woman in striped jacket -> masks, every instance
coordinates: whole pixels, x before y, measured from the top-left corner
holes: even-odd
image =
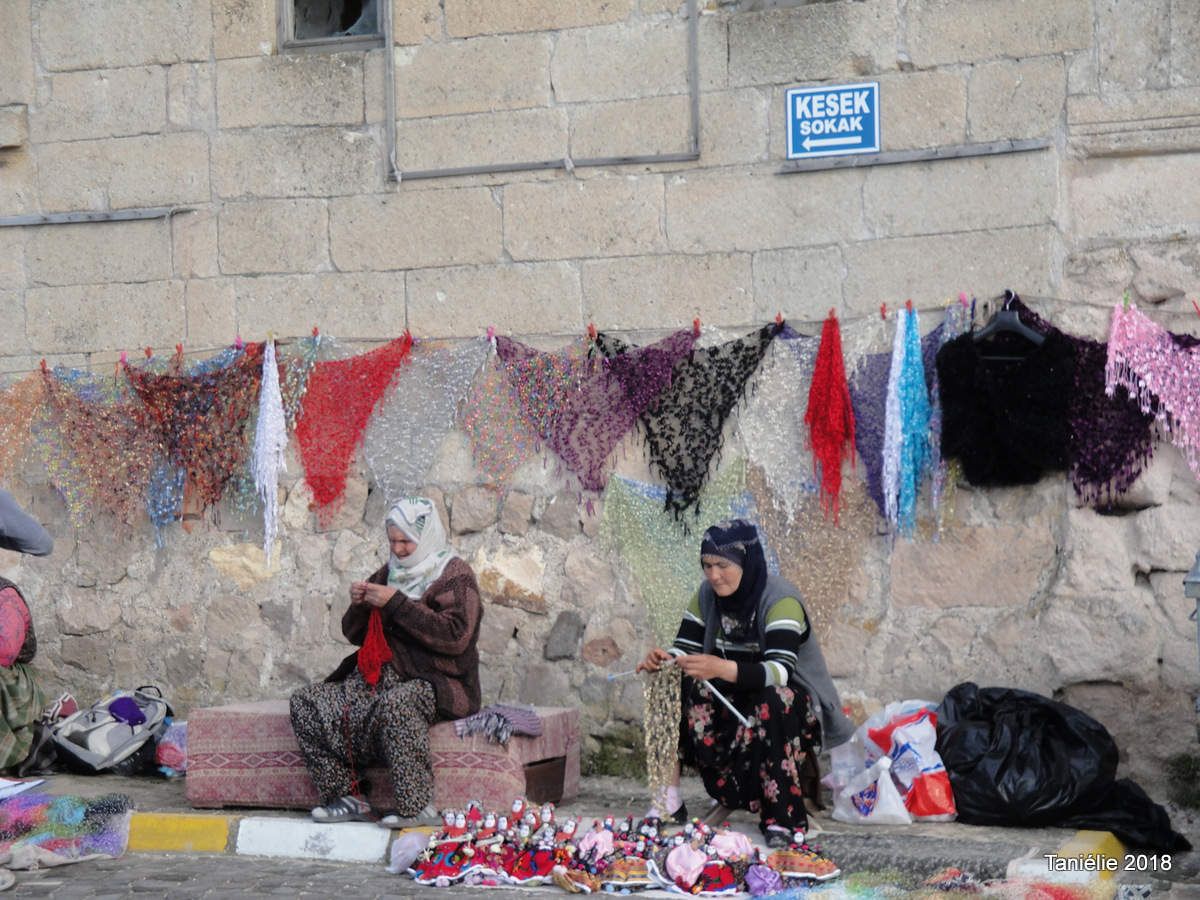
[[[768,846],[787,846],[795,833],[807,830],[804,784],[816,785],[816,755],[823,745],[830,748],[850,738],[854,727],[845,716],[797,588],[785,579],[769,573],[755,524],[739,519],[718,524],[705,531],[699,554],[704,580],[690,602],[671,648],[653,648],[637,668],[653,673],[666,664],[676,664],[684,675],[680,758],[697,768],[715,805],[706,820],[719,819],[729,809],[745,809],[757,814]],[[664,797],[665,815],[680,822],[687,818],[676,780]],[[713,694],[713,688],[725,696],[750,723],[745,725]]]

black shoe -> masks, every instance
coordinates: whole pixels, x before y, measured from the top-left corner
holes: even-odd
[[[677,825],[684,825],[688,820],[688,811],[686,807],[686,803],[681,802],[680,806],[674,811],[665,816],[663,820],[664,822]]]

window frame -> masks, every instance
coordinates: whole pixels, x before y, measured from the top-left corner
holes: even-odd
[[[280,52],[347,52],[359,50],[369,50],[386,46],[384,4],[391,0],[381,0],[376,9],[378,34],[369,35],[352,35],[299,39],[295,38],[295,0],[277,0],[277,45]]]

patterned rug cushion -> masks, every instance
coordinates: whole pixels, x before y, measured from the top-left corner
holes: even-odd
[[[319,802],[291,727],[287,700],[272,700],[192,710],[189,719],[189,762],[185,794],[193,807],[239,806],[283,808],[310,808]],[[545,727],[539,737],[513,736],[506,746],[492,743],[480,734],[459,739],[451,722],[437,723],[429,733],[434,772],[434,805],[439,808],[462,806],[473,798],[487,808],[506,809],[515,797],[526,795],[525,765],[547,759],[565,757],[563,800],[572,799],[579,791],[579,710],[563,708],[537,708]],[[380,809],[392,806],[390,778],[383,769],[373,768],[364,773],[369,785],[368,799]]]

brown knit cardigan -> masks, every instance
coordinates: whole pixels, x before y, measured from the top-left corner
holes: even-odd
[[[479,658],[477,643],[482,617],[482,605],[474,573],[465,561],[455,556],[419,600],[412,600],[397,591],[381,610],[384,632],[392,654],[391,664],[403,678],[427,680],[435,690],[438,718],[458,719],[478,711],[480,704]],[[350,604],[342,619],[343,634],[350,642],[361,647],[366,636],[371,604]],[[342,681],[357,667],[357,651],[347,657],[325,681]],[[369,582],[387,585],[388,569],[386,565],[370,576]]]

